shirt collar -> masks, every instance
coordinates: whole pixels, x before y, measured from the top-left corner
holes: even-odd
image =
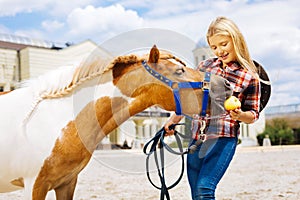
[[[237,62],[235,61],[232,62],[228,63],[227,68],[228,68],[232,71],[235,71],[243,67]],[[223,68],[221,69],[225,69],[221,66],[223,66],[223,62],[219,59],[217,59],[217,64],[221,67]]]

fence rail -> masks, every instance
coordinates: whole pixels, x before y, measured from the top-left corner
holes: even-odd
[[[300,102],[299,104],[283,105],[277,106],[267,107],[265,113],[267,115],[274,115],[281,114],[298,113],[298,111],[300,115]]]

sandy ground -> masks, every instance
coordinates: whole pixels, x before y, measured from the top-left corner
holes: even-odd
[[[228,170],[217,188],[217,199],[222,200],[296,200],[300,199],[300,146],[279,146],[275,147],[238,147],[237,152]],[[94,153],[93,158],[87,167],[81,172],[75,193],[74,200],[135,200],[139,199],[148,200],[159,200],[159,190],[155,189],[148,181],[145,172],[145,156],[141,150],[126,150],[100,151]],[[170,192],[171,200],[186,200],[191,199],[186,174],[184,174],[182,181],[174,188]],[[176,179],[180,170],[180,164],[181,160],[177,157],[168,155],[166,159],[167,166],[166,171],[167,181],[170,183]],[[10,193],[0,194],[0,200],[17,200],[22,199],[22,190]],[[151,174],[155,182],[157,175],[153,167],[151,165]],[[50,192],[47,198],[49,200],[55,199],[53,192]]]

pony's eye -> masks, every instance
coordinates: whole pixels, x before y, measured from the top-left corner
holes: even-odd
[[[175,73],[177,75],[181,75],[186,71],[182,68],[180,68],[176,70]]]

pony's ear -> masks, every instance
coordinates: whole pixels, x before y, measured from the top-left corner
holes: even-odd
[[[158,48],[157,49],[156,45],[155,45],[151,48],[148,62],[151,63],[158,63],[158,61],[160,54]]]

